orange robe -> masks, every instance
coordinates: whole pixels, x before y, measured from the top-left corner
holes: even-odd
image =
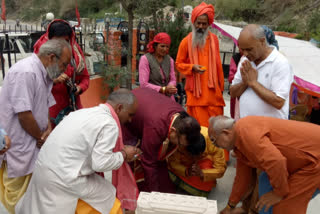
[[[206,148],[201,157],[195,160],[189,155],[179,151],[179,149],[174,153],[167,159],[168,165],[168,169],[176,176],[177,176],[188,185],[201,191],[210,192],[212,188],[216,186],[216,179],[220,178],[225,174],[226,166],[223,149],[214,146],[211,141],[208,135],[208,129],[205,127],[201,127],[201,133],[205,137],[206,143]],[[204,176],[202,180],[196,176],[186,177],[185,173],[187,168],[189,168],[195,161],[198,164],[202,170]],[[190,192],[187,190],[185,190],[192,194],[192,188]]]
[[[223,97],[224,83],[224,78],[221,61],[219,50],[219,42],[217,37],[213,34],[214,41],[215,47],[215,53],[211,53],[215,58],[216,65],[211,66],[216,67],[219,85],[215,85],[214,88],[208,88],[208,73],[207,69],[200,77],[201,87],[201,96],[198,98],[194,96],[192,91],[186,89],[187,101],[186,105],[188,113],[192,116],[197,119],[201,126],[205,126],[208,127],[208,119],[212,116],[223,115],[223,108],[225,105]],[[193,74],[192,70],[193,64],[190,64],[190,60],[188,50],[188,36],[181,41],[178,52],[176,60],[176,67],[178,71],[186,76],[190,76]],[[210,42],[210,38],[208,35],[205,45],[203,49],[198,51],[198,57],[199,65],[206,66],[204,67],[209,68],[209,64],[212,60],[209,59]]]
[[[235,127],[237,139],[234,150],[237,156],[237,171],[231,195],[229,200],[234,203],[238,203],[247,190],[251,182],[251,178],[252,168],[258,168],[267,173],[274,192],[278,195],[285,197],[280,202],[273,207],[273,214],[288,213],[302,214],[306,213],[308,203],[316,189],[320,187],[320,126],[315,125],[310,123],[286,120],[268,117],[248,116],[237,121]]]

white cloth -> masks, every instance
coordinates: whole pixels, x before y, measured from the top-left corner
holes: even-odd
[[[251,62],[252,67],[257,70],[258,74],[258,82],[266,88],[270,90],[280,97],[284,99],[285,103],[281,109],[277,109],[263,100],[249,87],[244,91],[239,100],[240,116],[242,118],[250,115],[263,116],[275,117],[277,118],[288,119],[289,111],[289,98],[290,88],[293,81],[293,74],[292,69],[287,59],[274,47],[273,50],[266,59],[256,66],[254,62]],[[240,70],[242,64],[245,60],[249,60],[245,57],[242,57],[239,64],[237,71],[233,80],[232,85],[240,84],[242,81]]]
[[[110,182],[99,176],[94,173],[95,171],[102,172],[118,169],[122,164],[124,160],[120,152],[112,153],[117,140],[119,131],[116,122],[113,118],[109,109],[105,104],[94,108],[84,109],[71,113],[54,129],[41,149],[36,164],[34,172],[27,191],[16,207],[16,214],[49,214],[53,213],[74,214],[79,197],[88,203],[97,210],[103,214],[108,214],[113,205],[115,198],[115,189]]]

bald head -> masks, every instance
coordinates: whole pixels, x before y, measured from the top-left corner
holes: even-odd
[[[250,24],[243,28],[238,39],[239,47],[239,48],[245,57],[246,56],[249,60],[253,62],[257,65],[265,59],[269,54],[271,52],[266,42],[266,37],[264,31],[264,30],[261,26],[253,24]]]
[[[214,129],[214,131],[216,134],[217,135],[221,134],[222,130],[225,129],[231,129],[235,121],[234,120],[234,119],[224,116],[218,116],[214,117],[211,117],[209,120],[209,126]]]
[[[226,150],[231,150],[234,148],[235,142],[235,129],[233,128],[235,121],[231,118],[224,116],[215,116],[217,117],[212,117],[209,119],[209,123],[208,134],[213,144],[221,148],[228,149]]]
[[[124,89],[119,89],[117,90],[112,92],[109,96],[107,100],[107,103],[111,105],[115,111],[119,118],[121,124],[122,123],[123,124],[127,122],[131,122],[132,118],[135,114],[137,109],[138,104],[135,96],[130,90]]]
[[[119,89],[117,90],[112,92],[108,97],[107,102],[110,102],[119,104],[128,105],[132,105],[135,101],[135,96],[130,90],[126,89]]]
[[[246,36],[250,36],[254,38],[255,39],[267,38],[265,36],[265,34],[264,29],[259,25],[254,24],[250,24],[246,26],[242,29],[242,30],[240,34],[241,37],[241,34],[245,34]]]

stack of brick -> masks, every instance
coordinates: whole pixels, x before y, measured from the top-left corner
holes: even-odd
[[[144,192],[140,192],[137,204],[136,214],[187,214],[185,213],[192,214],[217,214],[217,202],[214,200],[208,200],[203,197],[190,196],[186,195],[174,194],[154,192],[150,193]]]

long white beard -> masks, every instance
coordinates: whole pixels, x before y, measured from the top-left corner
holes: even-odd
[[[192,24],[192,47],[194,48],[199,47],[197,48],[201,49],[205,46],[207,37],[208,36],[209,28],[208,28],[205,30],[195,28],[194,24],[193,26]]]

